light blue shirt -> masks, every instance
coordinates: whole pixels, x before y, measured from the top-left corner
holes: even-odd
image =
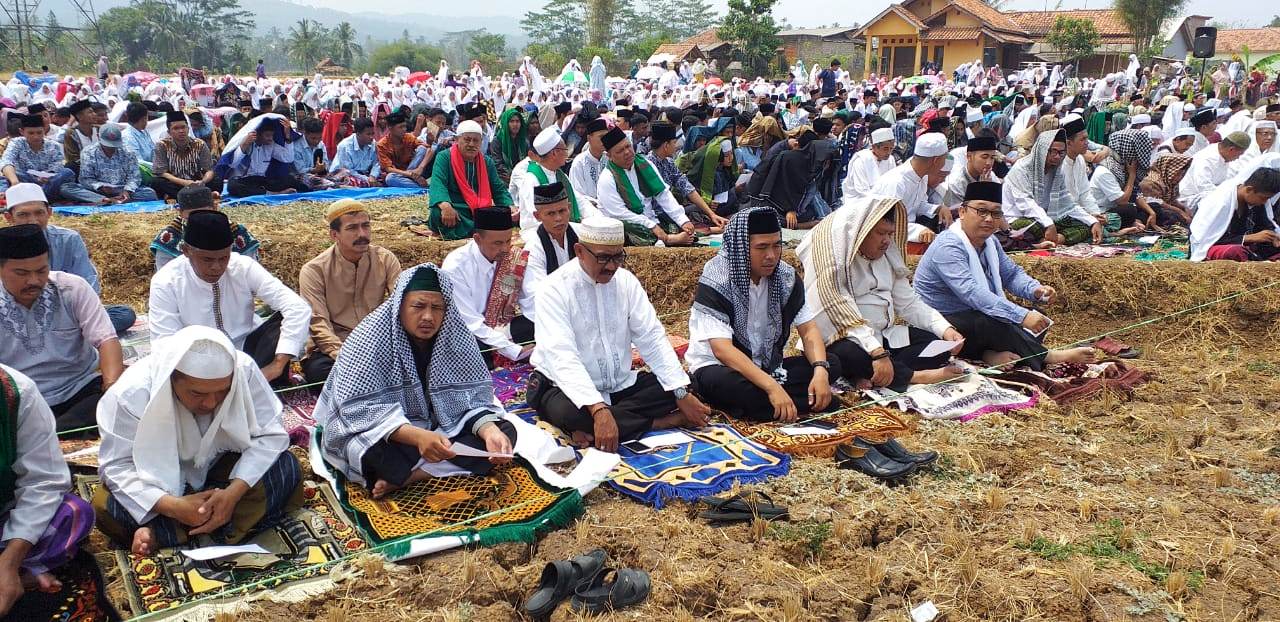
[[[988,316],[1015,324],[1021,324],[1028,310],[991,291],[986,274],[973,274],[970,270],[969,256],[966,243],[953,230],[946,230],[935,238],[919,262],[914,275],[914,289],[926,305],[945,315],[974,310]],[[999,270],[1004,290],[1026,300],[1035,300],[1035,291],[1042,285],[1010,259],[997,242]],[[984,253],[978,250],[979,262],[983,261]]]
[[[126,126],[122,134],[122,140],[125,148],[134,153],[140,163],[144,163],[149,166],[153,160],[155,144],[149,133],[145,131],[139,130],[132,126]]]
[[[363,148],[359,147],[356,135],[352,134],[337,144],[335,155],[329,166],[330,173],[345,169],[363,175],[371,177],[379,177],[381,172],[376,150],[375,142],[371,142]]]
[[[96,293],[100,293],[99,276],[90,258],[85,244],[80,234],[74,230],[50,224],[45,227],[45,235],[49,245],[50,270],[73,274],[82,278],[91,286]]]
[[[293,148],[294,162],[294,168],[296,173],[301,174],[308,173],[315,165],[315,154],[317,150],[320,152],[326,171],[330,166],[329,158],[322,142],[313,147],[309,146],[305,138],[300,138],[290,143]]]

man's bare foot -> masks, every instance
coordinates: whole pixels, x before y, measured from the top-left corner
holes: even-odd
[[[131,550],[135,555],[144,556],[152,553],[154,544],[154,535],[151,529],[147,527],[141,527],[135,531]]]
[[[677,428],[682,427],[697,427],[679,409],[667,415],[654,419],[651,428],[656,430]]]
[[[1046,363],[1094,363],[1096,360],[1096,354],[1094,348],[1086,346],[1066,349],[1062,350],[1052,350],[1048,352],[1045,359]]]
[[[1056,247],[1055,243],[1051,241],[1043,241],[1033,244],[1033,248],[1040,249],[1051,249]]]
[[[23,570],[20,575],[20,581],[23,588],[28,591],[37,590],[47,593],[56,593],[62,589],[62,584],[55,576],[50,573],[33,574]]]
[[[571,435],[571,441],[574,446],[583,449],[593,446],[594,441],[594,436],[589,433],[581,431],[574,431]]]
[[[964,370],[958,366],[953,365],[949,365],[942,368],[929,370],[915,371],[910,382],[913,384],[932,384],[947,381],[966,374]]]
[[[982,359],[987,365],[996,367],[1008,364],[1020,359],[1015,353],[1006,351],[997,352],[993,351],[984,351]]]
[[[374,485],[371,490],[371,494],[374,499],[381,499],[390,494],[400,489],[400,486],[392,484],[386,481],[379,479]]]

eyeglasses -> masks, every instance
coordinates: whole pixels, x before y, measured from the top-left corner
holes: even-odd
[[[968,207],[969,210],[977,215],[981,219],[1000,220],[1003,216],[1002,210],[996,209],[981,209],[970,207]]]
[[[623,251],[616,254],[606,255],[598,254],[583,246],[583,250],[593,257],[601,266],[612,264],[621,267],[625,262],[627,258],[627,253]]]
[[[1067,152],[1065,149],[1056,149],[1050,148],[1048,151],[1048,155],[1055,156],[1065,156]]]

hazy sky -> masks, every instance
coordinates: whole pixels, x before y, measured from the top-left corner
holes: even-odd
[[[775,10],[775,17],[787,17],[792,25],[802,27],[825,25],[835,22],[843,24],[866,21],[884,9],[890,3],[883,1],[863,2],[851,0],[779,0]],[[1188,0],[1185,12],[1210,16],[1234,26],[1264,26],[1275,13],[1280,13],[1280,6],[1270,2],[1251,0]],[[441,15],[468,16],[519,16],[530,10],[536,10],[545,4],[545,0],[480,0],[472,2],[445,2],[431,1],[415,5],[413,11]],[[347,11],[367,10],[394,14],[404,10],[403,0],[364,0],[356,6],[346,0],[298,0],[299,2]],[[1011,0],[1007,5],[1008,9],[1037,10],[1054,7],[1057,1],[1033,0]],[[1062,0],[1062,8],[1108,8],[1111,4],[1111,0]],[[710,0],[723,13],[727,6],[726,0]]]

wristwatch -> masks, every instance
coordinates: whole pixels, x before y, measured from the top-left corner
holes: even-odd
[[[674,397],[678,400],[682,400],[688,396],[689,394],[687,387],[678,387],[673,391]]]
[[[823,368],[829,371],[830,367],[829,361],[825,360],[820,360],[818,361],[812,361],[810,365],[814,368]]]

